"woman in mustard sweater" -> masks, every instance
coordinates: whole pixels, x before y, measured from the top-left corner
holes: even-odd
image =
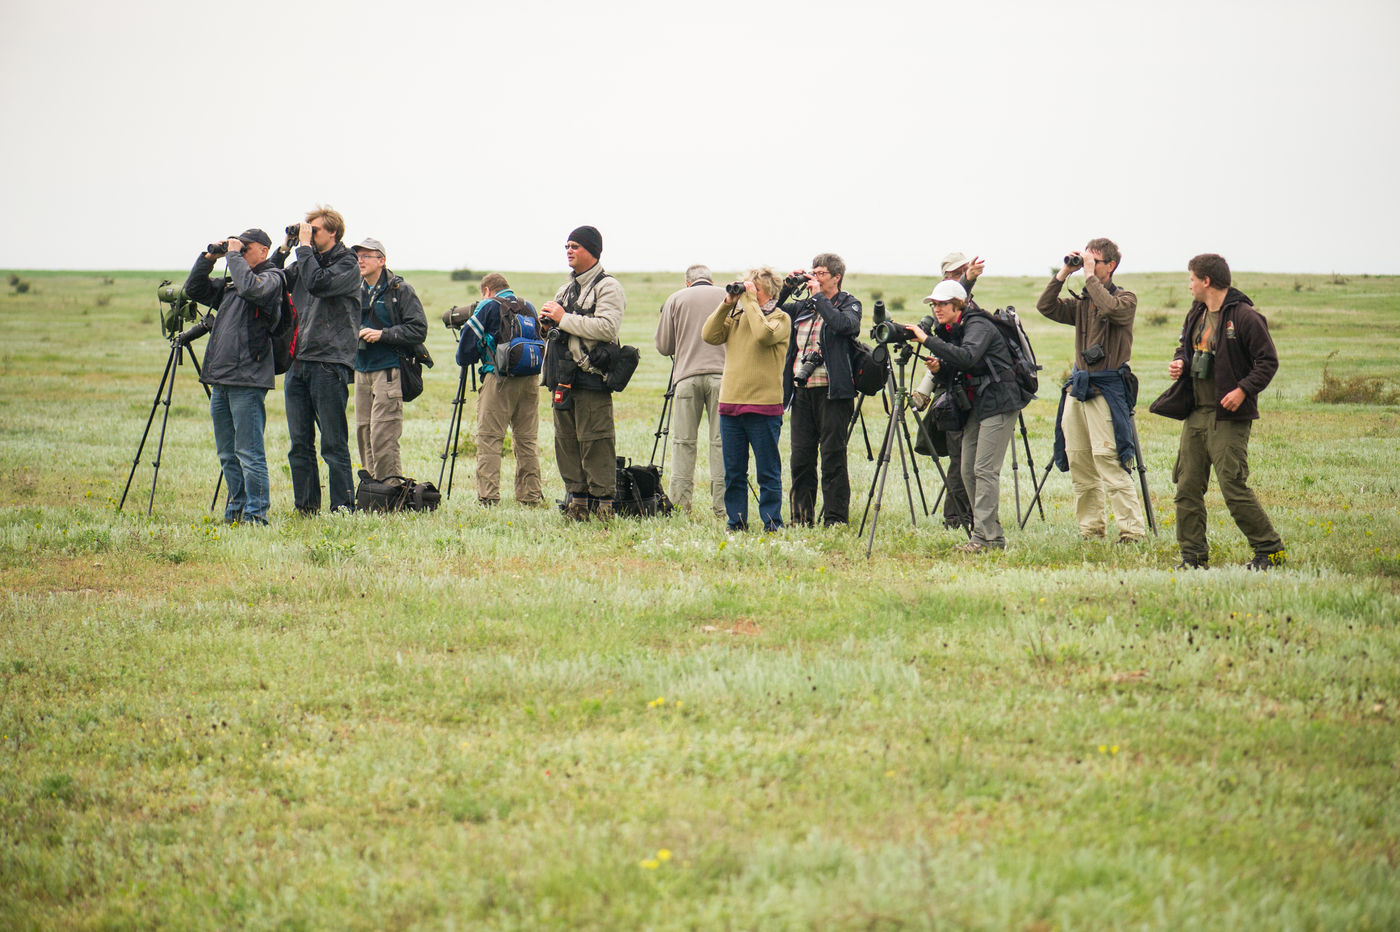
[[[727,347],[718,406],[725,477],[724,501],[730,530],[746,530],[748,514],[748,453],[753,450],[759,490],[759,513],[766,532],[782,527],[782,466],[778,445],[783,413],[783,369],[791,328],[789,316],[776,307],[781,281],[770,267],[761,267],[745,274],[742,295],[729,294],[702,327],[702,338],[708,343]]]

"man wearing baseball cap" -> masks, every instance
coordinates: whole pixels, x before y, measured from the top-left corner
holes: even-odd
[[[554,328],[548,338],[543,382],[552,390],[557,465],[567,491],[566,517],[583,522],[594,516],[604,521],[612,517],[616,486],[615,429],[611,394],[600,371],[589,362],[589,350],[602,343],[617,343],[626,300],[621,284],[601,266],[602,234],[593,226],[581,226],[570,233],[565,245],[566,259],[571,269],[570,280],[539,310],[541,321]]]
[[[210,409],[217,450],[227,488],[224,521],[265,526],[271,498],[264,442],[266,392],[274,386],[274,364],[270,332],[280,318],[284,279],[269,258],[270,238],[262,229],[252,228],[210,246],[198,256],[183,288],[192,299],[218,311],[179,337],[186,344],[207,332],[211,334],[200,377],[210,390]],[[229,280],[209,277],[218,257],[225,256]]]
[[[427,324],[424,309],[412,286],[386,268],[386,251],[379,240],[367,237],[354,247],[362,280],[359,342],[355,358],[355,412],[358,448],[362,467],[377,479],[403,475],[400,452],[404,404],[399,366],[401,357],[412,353],[415,346],[427,338]]]

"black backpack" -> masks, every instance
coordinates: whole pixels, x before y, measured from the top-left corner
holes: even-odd
[[[640,466],[631,465],[624,457],[617,457],[617,486],[614,502],[615,515],[640,516],[669,515],[673,509],[673,505],[663,490],[660,470],[656,465]]]
[[[282,298],[281,315],[275,327],[271,328],[269,332],[274,360],[274,373],[280,375],[288,371],[295,356],[299,324],[297,311],[291,293],[288,289],[285,274],[282,270],[278,270],[282,281]]]
[[[852,374],[855,387],[859,392],[867,396],[879,395],[886,387],[890,365],[887,347],[882,343],[873,349],[859,340],[853,340],[851,355]]]
[[[1038,364],[1031,344],[1014,305],[986,314],[1004,338],[1009,349],[1012,361],[1012,369],[1017,385],[1027,394],[1033,396],[1038,392],[1038,372],[1043,368]]]

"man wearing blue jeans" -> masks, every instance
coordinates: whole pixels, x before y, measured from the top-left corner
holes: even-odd
[[[204,251],[196,261],[184,286],[191,299],[219,310],[179,338],[185,345],[207,332],[211,333],[201,377],[211,391],[210,409],[217,450],[227,488],[224,520],[229,523],[266,524],[270,501],[269,478],[264,449],[265,395],[275,382],[270,331],[279,321],[283,292],[283,276],[268,257],[271,240],[263,230],[252,228]],[[225,255],[229,280],[210,278],[210,272],[220,255]]]
[[[297,332],[293,363],[284,378],[284,396],[291,445],[288,456],[291,470],[295,508],[303,515],[316,514],[321,507],[321,488],[315,448],[316,429],[321,433],[320,453],[328,469],[328,489],[331,511],[354,510],[354,482],[348,445],[347,405],[361,319],[361,277],[356,255],[341,242],[346,228],[340,213],[325,207],[316,207],[299,226],[296,264],[287,271],[287,279],[297,313]]]

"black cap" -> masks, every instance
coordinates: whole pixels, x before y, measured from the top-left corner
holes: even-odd
[[[258,228],[250,228],[234,237],[246,244],[253,243],[257,243],[270,248],[272,244],[270,238],[267,233]]]
[[[584,248],[596,259],[600,259],[602,250],[602,235],[594,226],[581,226],[570,233],[568,240],[576,243]]]

